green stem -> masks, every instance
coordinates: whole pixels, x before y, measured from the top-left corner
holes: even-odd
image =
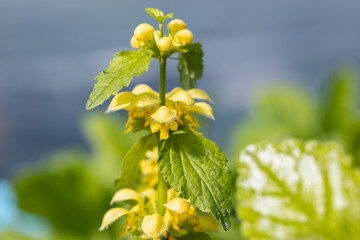
[[[165,209],[163,205],[167,202],[167,195],[168,185],[165,181],[160,171],[159,170],[158,178],[159,176],[158,185],[158,204],[157,209],[158,207],[158,211],[162,216],[165,212]],[[166,57],[162,56],[161,55],[160,62],[160,82],[159,93],[162,107],[166,104],[165,94],[166,96]],[[160,137],[158,141],[159,141],[158,148],[160,151],[161,142]]]

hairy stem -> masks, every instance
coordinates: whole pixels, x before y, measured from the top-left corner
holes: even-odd
[[[167,202],[167,193],[168,185],[165,181],[160,171],[159,170],[158,191],[158,204],[157,209],[158,207],[158,212],[163,215],[165,213],[165,209],[163,205],[163,204]],[[165,97],[166,91],[166,57],[162,56],[161,55],[160,62],[160,84],[159,91],[161,103],[163,107],[166,103]],[[160,137],[159,140],[158,148],[160,151],[161,142]]]

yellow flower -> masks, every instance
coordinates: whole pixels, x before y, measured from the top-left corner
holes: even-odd
[[[195,100],[201,100],[213,102],[207,93],[200,89],[191,89],[187,91],[180,88],[175,88],[166,94],[166,107],[172,111],[167,110],[167,115],[165,112],[163,107],[154,117],[150,117],[159,110],[160,105],[159,94],[155,91],[145,84],[139,84],[130,92],[122,92],[116,95],[112,100],[106,112],[111,112],[123,109],[129,111],[129,117],[126,126],[128,129],[124,132],[128,132],[133,129],[133,126],[136,126],[135,131],[150,126],[151,133],[160,131],[163,140],[164,139],[168,138],[169,129],[173,131],[177,130],[178,124],[185,125],[191,129],[196,133],[195,128],[200,127],[198,121],[192,114],[201,114],[213,119],[214,119],[212,109],[209,104],[202,102],[195,102]],[[166,116],[171,116],[170,119],[164,118]]]
[[[198,216],[195,210],[190,204],[189,202],[181,198],[177,197],[163,205],[167,208],[166,217],[175,231],[180,231],[180,226],[178,226],[182,223],[187,222],[192,225],[193,228],[198,227],[200,224]]]
[[[167,24],[168,30],[171,35],[175,35],[178,31],[185,29],[186,29],[187,26],[186,25],[184,21],[180,19],[175,19],[171,21]]]
[[[163,236],[167,234],[167,230],[168,224],[167,220],[162,216],[156,213],[152,215],[146,215],[143,220],[142,223],[141,228],[144,233],[148,238],[152,238],[154,240],[160,240],[161,236]]]
[[[164,140],[168,138],[169,136],[169,130],[176,131],[178,127],[178,123],[175,121],[176,117],[176,111],[172,110],[165,106],[161,106],[155,113],[151,115],[150,128],[152,133],[155,133],[160,131],[160,139]]]
[[[141,161],[140,162],[140,169],[142,173],[143,177],[143,182],[147,185],[151,187],[155,186],[158,182],[158,166],[157,162],[158,156],[158,151],[157,147],[152,150],[153,151],[148,150],[145,155],[146,155],[146,159]]]
[[[128,215],[126,223],[122,235],[126,234],[129,230],[133,232],[136,228],[136,217],[142,215],[144,211],[144,196],[135,191],[131,189],[126,188],[117,191],[114,195],[111,201],[111,204],[122,201],[133,200],[137,201],[137,205],[136,205],[129,210],[122,208],[113,208],[107,211],[104,216],[102,222],[101,227],[98,229],[101,231],[105,229],[109,226],[114,222],[123,216]]]
[[[163,52],[167,52],[171,50],[172,46],[172,40],[168,37],[162,37],[159,41],[158,45],[160,50]]]
[[[133,37],[132,37],[130,42],[132,47],[136,49],[139,49],[141,45],[142,46],[146,44],[142,41],[138,41],[135,37],[134,35]]]
[[[153,32],[154,34],[154,28],[150,25],[146,23],[142,23],[135,28],[134,32],[134,36],[136,39],[136,40],[145,42],[154,39]]]
[[[184,29],[177,32],[174,37],[174,42],[178,44],[180,44],[184,46],[190,44],[193,40],[193,35],[191,31],[187,29]]]
[[[158,97],[158,93],[157,93],[148,86],[144,84],[140,84],[133,89],[132,92],[122,92],[116,95],[112,100],[108,108],[107,112],[117,111],[123,109],[129,111],[129,117],[126,126],[128,129],[124,132],[129,132],[132,128],[133,125],[137,119],[143,119],[145,120],[143,124],[144,127],[148,126],[150,122],[150,115],[156,111],[160,104],[160,101]]]

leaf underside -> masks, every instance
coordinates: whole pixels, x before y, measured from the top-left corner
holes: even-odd
[[[222,153],[220,148],[213,142],[205,138],[190,133],[174,134],[167,140],[162,142],[158,160],[159,168],[165,179],[176,191],[181,191],[185,199],[190,199],[192,206],[199,208],[202,212],[212,213],[217,219],[221,220],[224,229],[226,230],[230,227],[231,207],[230,193],[231,189],[230,171],[227,165],[227,161],[226,156]]]
[[[182,87],[186,90],[190,89],[195,87],[198,80],[202,77],[203,71],[203,58],[204,54],[203,53],[201,44],[198,42],[182,47],[188,51],[186,52],[178,54],[180,59],[177,68],[180,74],[180,83]]]

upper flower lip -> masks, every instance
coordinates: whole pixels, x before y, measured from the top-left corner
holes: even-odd
[[[172,110],[165,106],[161,106],[155,113],[151,115],[151,118],[156,121],[163,124],[167,123],[176,118],[176,112],[173,110]]]

